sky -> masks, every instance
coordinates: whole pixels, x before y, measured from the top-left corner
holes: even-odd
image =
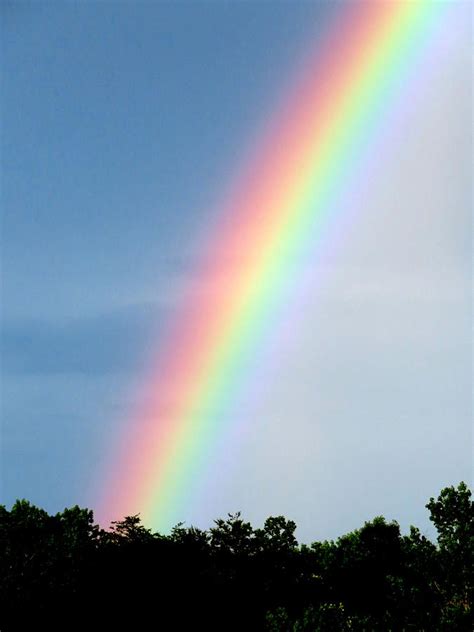
[[[311,43],[323,34],[335,11],[343,10],[344,2],[146,2],[1,3],[2,224],[1,229],[1,504],[24,497],[54,513],[76,503],[95,509],[104,468],[116,436],[130,426],[150,364],[186,293],[207,291],[196,272],[204,236],[219,211],[219,201]],[[472,10],[468,2],[456,2],[438,38],[428,45],[422,73],[411,78],[410,99],[395,106],[384,125],[390,137],[351,203],[351,217],[330,249],[320,253],[302,273],[319,281],[305,284],[304,314],[287,308],[291,336],[277,330],[251,378],[263,386],[257,397],[242,398],[230,413],[229,433],[214,445],[206,466],[207,481],[178,518],[208,528],[213,519],[237,510],[257,525],[268,516],[282,514],[297,521],[300,540],[335,538],[379,514],[432,534],[424,504],[444,486],[472,480],[472,337],[471,330]]]

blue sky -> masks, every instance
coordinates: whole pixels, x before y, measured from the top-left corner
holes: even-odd
[[[154,341],[178,306],[183,290],[194,283],[197,237],[208,225],[218,199],[308,45],[330,20],[335,3],[235,2],[89,3],[2,3],[2,403],[2,503],[24,496],[54,512],[74,503],[92,505],[99,463],[111,439],[125,423]],[[279,367],[272,379],[274,395],[246,412],[259,417],[230,458],[232,475],[181,519],[209,524],[212,518],[239,509],[256,522],[271,514],[284,513],[301,524],[301,538],[336,536],[379,513],[428,528],[423,504],[444,485],[471,478],[470,293],[471,44],[468,3],[459,3],[432,54],[433,71],[401,118],[400,138],[390,146],[381,170],[342,249],[329,262],[325,286],[310,298],[312,325],[276,352]]]

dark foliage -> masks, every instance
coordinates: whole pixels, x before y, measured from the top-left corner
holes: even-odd
[[[472,609],[474,546],[474,506],[469,488],[463,483],[443,490],[426,505],[439,536],[435,545],[412,526],[409,535],[401,535],[398,524],[379,517],[337,540],[299,546],[294,536],[296,525],[282,516],[268,518],[262,529],[255,529],[238,514],[217,520],[209,532],[178,524],[167,537],[143,527],[138,516],[129,516],[104,531],[94,524],[92,511],[75,507],[53,516],[23,500],[8,510],[0,505],[0,632],[39,630],[109,630],[113,631],[174,630],[298,632],[347,631],[470,631],[473,627]]]

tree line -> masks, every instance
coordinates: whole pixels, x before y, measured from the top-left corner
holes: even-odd
[[[403,535],[397,522],[377,517],[356,530],[333,540],[299,545],[295,537],[296,523],[281,516],[267,518],[262,528],[255,528],[238,513],[216,520],[208,531],[179,524],[167,535],[153,532],[142,524],[139,516],[128,516],[104,530],[94,523],[93,511],[75,506],[53,516],[25,500],[19,500],[9,509],[0,505],[0,632],[43,630],[125,631],[179,630],[292,632],[423,631],[470,631],[474,629],[472,605],[474,554],[474,504],[466,483],[445,488],[426,505],[438,534],[436,544],[413,527]]]

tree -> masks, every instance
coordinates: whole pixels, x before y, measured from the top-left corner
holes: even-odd
[[[242,520],[240,512],[233,514],[229,514],[226,520],[221,519],[215,520],[215,527],[210,529],[210,539],[211,547],[216,551],[224,552],[228,554],[251,554],[254,550],[254,531],[251,524]]]
[[[267,518],[262,529],[255,530],[255,537],[260,548],[270,550],[274,552],[280,551],[281,552],[294,550],[298,544],[294,534],[296,530],[296,523],[281,516]]]
[[[111,541],[117,544],[136,544],[150,542],[153,540],[153,535],[150,529],[145,528],[141,523],[141,520],[138,514],[131,516],[126,516],[122,521],[113,521],[111,529],[109,532],[102,532],[102,538],[106,541]]]
[[[434,524],[438,532],[438,542],[441,549],[466,558],[472,559],[474,544],[474,504],[471,500],[471,493],[465,482],[460,482],[457,488],[453,486],[444,488],[436,500],[432,497],[426,506],[430,512],[430,519]]]
[[[443,595],[444,608],[442,616],[443,624],[446,629],[471,630],[474,622],[473,617],[472,597],[474,588],[473,572],[474,566],[474,504],[471,500],[471,492],[465,483],[461,482],[456,489],[454,486],[444,488],[436,500],[432,497],[426,506],[430,512],[430,519],[434,524],[438,532],[439,556],[442,574],[440,590]]]

